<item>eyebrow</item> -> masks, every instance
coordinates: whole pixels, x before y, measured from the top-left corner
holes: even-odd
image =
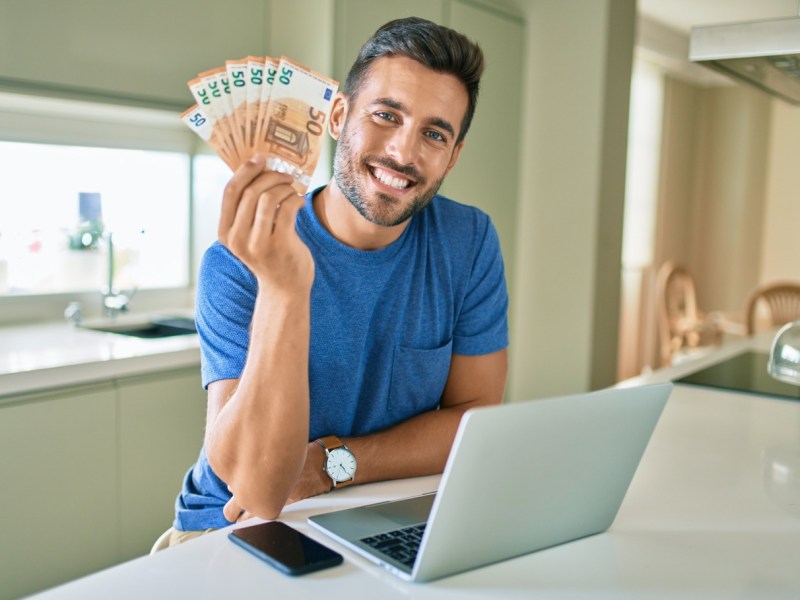
[[[391,98],[378,98],[372,102],[373,105],[378,104],[386,106],[407,114],[409,111],[403,103]],[[442,129],[447,132],[453,137],[455,137],[455,130],[452,124],[448,121],[440,117],[433,117],[425,121],[429,124]]]

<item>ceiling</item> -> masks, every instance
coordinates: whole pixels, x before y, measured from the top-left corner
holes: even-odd
[[[672,28],[688,34],[693,26],[726,23],[731,23],[751,20],[798,16],[800,12],[800,0],[638,0],[638,10],[643,14]]]

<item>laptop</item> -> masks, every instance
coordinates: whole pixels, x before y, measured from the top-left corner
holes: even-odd
[[[611,526],[673,386],[669,383],[608,389],[582,394],[470,409],[462,419],[437,491],[409,498],[310,516],[309,524],[403,579],[422,583],[603,532]]]

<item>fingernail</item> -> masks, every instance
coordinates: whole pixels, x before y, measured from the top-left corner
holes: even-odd
[[[254,165],[258,165],[261,160],[261,159],[260,155],[256,154],[257,155],[252,156],[248,161],[249,164]]]

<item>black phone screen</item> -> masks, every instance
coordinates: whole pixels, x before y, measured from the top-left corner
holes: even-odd
[[[341,555],[280,521],[274,521],[237,529],[229,533],[229,539],[282,572],[292,575],[300,575],[340,564],[344,560]]]

